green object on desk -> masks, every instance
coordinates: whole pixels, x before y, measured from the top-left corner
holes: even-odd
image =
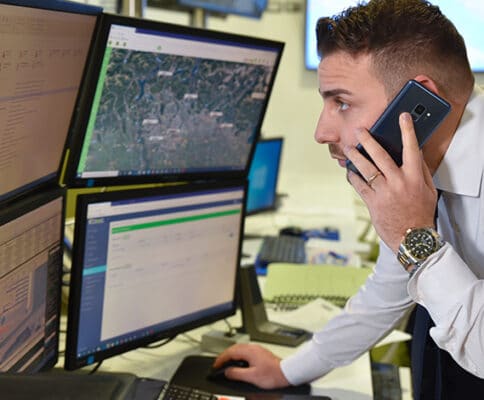
[[[316,298],[320,297],[330,301],[341,307],[345,304],[349,297],[355,294],[373,270],[369,268],[360,268],[349,266],[319,265],[306,264],[272,263],[268,265],[268,270],[263,292],[263,296],[266,301],[278,304],[286,308],[293,308],[306,303]]]

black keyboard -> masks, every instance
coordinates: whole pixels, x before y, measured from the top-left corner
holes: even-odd
[[[204,391],[184,386],[181,386],[170,383],[167,383],[163,388],[157,400],[216,400],[217,398],[214,394]]]
[[[259,261],[265,263],[277,262],[300,263],[306,263],[305,240],[300,237],[285,235],[281,235],[279,236],[264,236],[262,244],[258,256]]]

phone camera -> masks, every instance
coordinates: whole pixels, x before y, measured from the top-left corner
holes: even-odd
[[[421,105],[423,104],[417,104],[411,113],[412,117],[413,120],[416,121],[423,115],[426,110],[425,106]]]

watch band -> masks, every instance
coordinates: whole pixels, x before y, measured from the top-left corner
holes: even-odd
[[[413,264],[405,252],[407,251],[401,242],[397,255],[397,258],[400,263],[403,267],[404,269],[408,271],[408,270]]]

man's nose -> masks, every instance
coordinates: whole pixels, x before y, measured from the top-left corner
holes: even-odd
[[[324,109],[323,109],[320,115],[316,128],[314,136],[316,141],[321,144],[336,143],[340,141],[340,137],[336,128],[327,114]]]

